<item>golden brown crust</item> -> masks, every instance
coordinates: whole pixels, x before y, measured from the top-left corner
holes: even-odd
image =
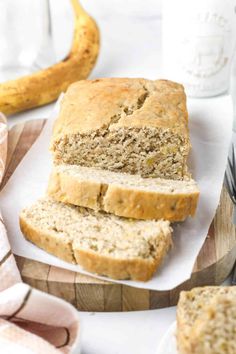
[[[83,249],[76,245],[76,242],[71,241],[67,241],[58,235],[41,230],[35,228],[27,222],[25,218],[21,214],[20,219],[20,228],[25,237],[30,241],[47,252],[70,263],[76,263],[82,266],[85,270],[115,279],[131,279],[141,281],[148,281],[155,272],[172,244],[171,232],[160,239],[158,247],[158,254],[156,254],[154,258],[143,259],[139,258],[126,259],[122,259],[106,256],[89,250]]]
[[[142,79],[116,78],[107,78],[103,79],[89,80],[80,81],[71,85],[67,91],[63,99],[59,116],[55,123],[52,140],[52,143],[62,136],[72,134],[87,134],[105,127],[112,129],[119,127],[153,127],[169,129],[177,133],[181,136],[188,138],[188,118],[186,106],[186,97],[182,85],[166,80],[158,80],[154,81]],[[127,107],[135,107],[131,114],[124,113]],[[114,117],[119,117],[118,122],[113,123]]]
[[[182,221],[189,216],[194,216],[197,207],[199,192],[197,189],[191,193],[168,194],[163,192],[155,192],[142,190],[137,190],[131,187],[126,188],[122,185],[116,184],[105,185],[98,182],[81,180],[77,177],[60,172],[54,168],[49,180],[48,193],[51,197],[58,201],[86,207],[96,210],[102,210],[119,216],[144,220],[163,219],[171,221]]]
[[[99,210],[98,196],[100,195],[101,185],[100,183],[94,184],[89,181],[81,181],[81,183],[77,183],[77,179],[69,175],[62,174],[53,169],[53,170],[50,176],[49,181],[47,192],[49,196],[53,197],[55,200],[63,202],[90,208],[95,210]],[[76,203],[80,201],[81,204]]]
[[[41,231],[41,230],[35,228],[27,222],[27,221],[21,214],[19,220],[20,224],[20,228],[26,239],[37,245],[39,247],[50,253],[63,260],[71,263],[75,263],[71,242],[66,240],[62,237],[59,237],[58,235]]]
[[[74,251],[77,262],[79,264],[85,269],[90,272],[109,277],[113,279],[122,280],[120,279],[127,280],[131,279],[138,281],[148,281],[152,277],[165,255],[168,249],[167,250],[164,246],[157,259],[116,259],[102,255],[98,255],[98,254],[89,250],[79,249],[75,249]]]

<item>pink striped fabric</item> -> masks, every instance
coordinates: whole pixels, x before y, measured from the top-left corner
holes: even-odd
[[[78,312],[69,304],[62,300],[32,288],[29,285],[23,284],[12,253],[10,248],[4,223],[0,213],[0,318],[0,353],[13,354],[34,354],[79,353],[79,348],[80,344],[79,337],[80,329],[79,325]],[[0,113],[0,183],[3,177],[7,154],[7,126],[5,117]]]

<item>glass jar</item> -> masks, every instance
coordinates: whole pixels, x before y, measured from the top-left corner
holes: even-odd
[[[235,46],[236,22],[236,0],[163,0],[163,70],[166,77],[173,80],[183,83],[189,96],[196,97],[207,97],[222,94],[228,90],[230,81],[230,69]]]
[[[52,42],[51,29],[51,21],[49,4],[49,0],[5,0],[0,2],[0,82],[16,78],[33,72],[51,65],[55,60]]]

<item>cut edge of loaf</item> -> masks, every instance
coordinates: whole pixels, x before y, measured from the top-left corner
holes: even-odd
[[[202,312],[206,306],[208,306],[214,297],[221,295],[226,295],[232,292],[236,295],[236,287],[222,286],[206,286],[202,287],[196,287],[189,291],[181,291],[179,299],[177,306],[177,330],[176,334],[178,350],[180,354],[192,354],[191,347],[191,332],[199,316]],[[190,305],[194,302],[196,308]]]
[[[173,222],[182,221],[189,216],[194,216],[196,211],[199,196],[199,192],[196,182],[192,180],[181,181],[147,178],[143,178],[139,176],[102,170],[74,165],[59,165],[54,167],[50,176],[47,193],[51,197],[58,201],[90,208],[94,210],[101,210],[119,216],[145,220],[162,219],[168,220]]]
[[[68,238],[63,239],[61,234],[53,232],[49,229],[37,226],[27,215],[27,212],[37,204],[36,202],[32,207],[24,209],[20,215],[20,228],[26,239],[30,241],[47,252],[52,254],[68,262],[80,265],[87,271],[115,279],[130,279],[140,281],[148,281],[155,272],[172,244],[172,239],[171,234],[172,230],[168,222],[164,221],[152,222],[146,221],[136,221],[137,223],[149,223],[149,227],[152,223],[156,224],[158,234],[153,231],[151,238],[154,242],[149,245],[150,249],[150,256],[146,258],[136,256],[124,258],[120,258],[115,255],[111,256],[97,252],[92,249],[87,249],[80,245],[79,239],[73,240],[68,233]],[[50,203],[59,204],[63,207],[80,210],[85,209],[62,204],[54,201],[49,198],[44,198],[45,201],[50,200]],[[118,222],[122,222],[122,218],[114,217]],[[86,235],[83,236],[82,244],[86,239]],[[94,214],[99,216],[99,212]],[[124,223],[128,222],[125,218]],[[129,222],[136,223],[133,220]],[[134,244],[135,242],[135,234],[134,236]]]
[[[111,257],[100,255],[94,252],[76,248],[74,250],[74,254],[77,264],[81,265],[84,269],[88,271],[99,275],[104,276],[117,280],[128,280],[141,281],[145,282],[151,279],[154,274],[157,270],[163,260],[169,249],[172,244],[171,239],[167,242],[163,240],[159,249],[158,253],[155,258],[151,259],[143,259],[139,258],[135,259],[115,259]]]
[[[144,177],[159,177],[177,179],[183,179],[187,171],[187,158],[191,147],[189,138],[188,119],[186,104],[186,96],[182,85],[166,80],[158,80],[105,78],[93,80],[81,81],[69,87],[63,99],[58,117],[54,126],[50,147],[56,164],[77,164],[87,167],[94,167],[119,172],[124,172],[132,174],[138,174]]]
[[[202,312],[199,316],[191,330],[190,338],[191,350],[191,354],[201,354],[205,353],[210,354],[226,354],[224,353],[232,354],[236,353],[236,345],[235,341],[236,327],[236,292],[233,294],[217,295],[213,297],[209,304],[205,306]]]
[[[164,178],[169,179],[182,180],[186,174],[190,175],[187,168],[187,161],[190,149],[190,143],[188,138],[174,132],[170,129],[149,127],[119,127],[111,129],[105,127],[92,134],[75,134],[65,135],[55,140],[51,146],[55,164],[61,164],[80,165],[86,167],[94,167],[115,172],[122,172],[132,174],[137,174],[143,177]]]

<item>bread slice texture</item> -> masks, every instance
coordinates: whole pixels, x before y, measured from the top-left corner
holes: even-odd
[[[60,165],[54,166],[49,180],[48,191],[48,195],[58,201],[68,203],[93,209],[98,211],[100,210],[120,216],[124,217],[147,220],[162,219],[173,221],[182,221],[189,216],[194,216],[197,206],[199,191],[195,181],[191,180],[180,181],[155,178],[143,178],[137,175],[132,175],[104,170],[73,165]]]
[[[201,353],[197,351],[195,353],[196,342],[201,341],[201,336],[203,336],[203,327],[207,328],[205,321],[209,319],[209,329],[212,324],[209,318],[209,311],[215,306],[214,304],[218,296],[225,298],[228,296],[232,296],[236,299],[236,287],[226,287],[211,286],[205,287],[195,288],[190,291],[185,291],[181,292],[179,301],[177,307],[177,341],[178,349],[180,354],[186,354]],[[202,351],[201,354],[211,354],[211,351]],[[212,342],[214,338],[210,337],[208,339]],[[221,351],[218,353],[229,353],[227,352]],[[204,321],[204,326],[201,325]]]
[[[146,281],[150,279],[157,269],[166,254],[172,243],[171,234],[172,230],[168,221],[140,221],[122,218],[84,208],[57,202],[50,198],[45,198],[38,201],[30,207],[23,210],[20,215],[20,225],[22,232],[27,239],[46,251],[68,262],[79,264],[87,271],[115,279],[130,279],[142,281]]]
[[[236,334],[236,290],[234,294],[222,295],[218,295],[214,297],[199,317],[191,331],[191,353],[196,354],[236,354],[236,340],[235,342]]]
[[[107,78],[101,79],[80,81],[71,85],[63,98],[58,118],[55,123],[51,144],[51,150],[56,164],[72,164],[132,174],[137,174],[144,177],[158,177],[178,180],[183,179],[187,172],[186,163],[190,148],[188,125],[188,116],[186,106],[186,96],[182,85],[170,81],[120,78]]]

